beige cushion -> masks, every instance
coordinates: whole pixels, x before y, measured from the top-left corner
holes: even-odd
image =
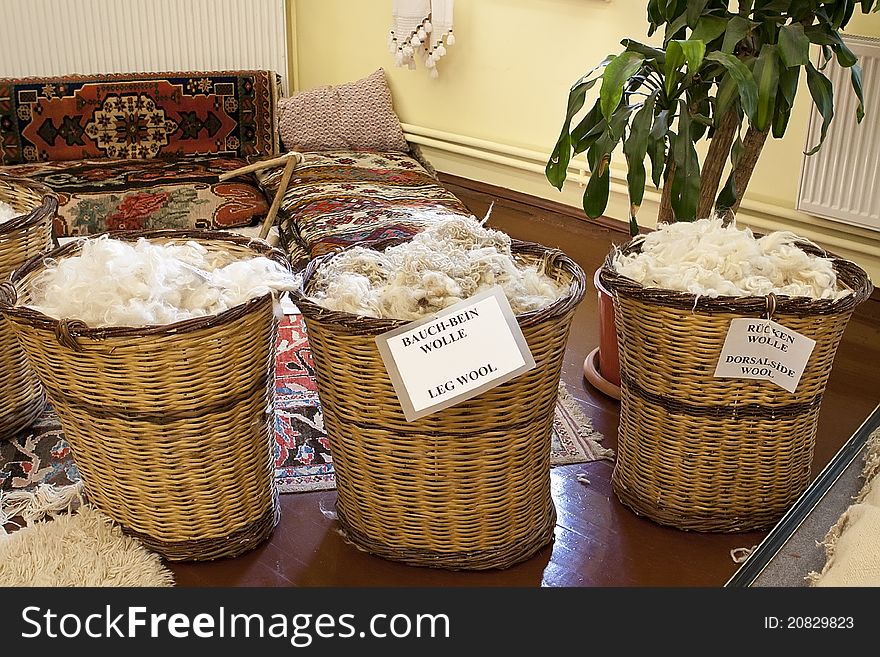
[[[288,150],[309,151],[349,150],[362,151],[407,151],[408,147],[398,117],[393,109],[391,93],[386,80],[384,70],[380,68],[370,75],[354,82],[332,86],[323,86],[278,100],[279,131],[283,145]]]

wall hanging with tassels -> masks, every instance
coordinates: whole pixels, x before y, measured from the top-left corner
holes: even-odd
[[[446,47],[455,44],[455,37],[453,33],[453,8],[454,0],[392,0],[392,25],[388,39],[389,51],[395,56],[395,64],[399,67],[416,68],[416,59],[421,60],[433,79],[439,77],[437,63],[446,53]]]

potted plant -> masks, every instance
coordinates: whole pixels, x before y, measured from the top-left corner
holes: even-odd
[[[863,14],[880,9],[880,0],[740,0],[735,4],[718,0],[648,0],[648,37],[663,29],[662,46],[656,47],[624,38],[622,51],[606,58],[572,85],[561,132],[546,167],[546,178],[561,190],[573,155],[585,152],[591,173],[583,195],[583,210],[592,219],[602,215],[607,205],[610,185],[610,163],[619,145],[626,161],[631,235],[638,234],[637,214],[648,182],[647,163],[653,185],[662,190],[657,223],[694,220],[717,212],[736,213],[768,135],[779,139],[785,134],[802,73],[822,120],[820,140],[806,154],[818,151],[834,114],[832,84],[821,70],[832,58],[851,71],[852,87],[858,98],[857,117],[860,122],[864,114],[860,66],[840,35],[858,7]],[[585,361],[585,373],[600,377],[592,383],[613,396],[619,383],[611,301],[600,288],[600,318],[604,321],[598,354],[602,372],[596,372],[595,351]],[[576,123],[589,91],[601,82],[595,103]],[[704,139],[710,142],[701,163],[695,144]],[[818,49],[818,66],[811,61],[811,49]]]

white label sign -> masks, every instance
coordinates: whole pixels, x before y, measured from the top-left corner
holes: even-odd
[[[740,378],[770,380],[791,393],[795,391],[815,344],[814,340],[785,327],[771,320],[740,318],[731,321],[714,376],[725,378]]]
[[[524,337],[502,289],[498,286],[432,315],[377,336],[376,342],[407,420],[412,421],[477,395],[535,367],[535,363]]]

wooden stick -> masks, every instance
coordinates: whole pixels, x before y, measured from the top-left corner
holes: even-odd
[[[260,234],[260,239],[266,239],[273,224],[282,200],[284,196],[293,171],[301,158],[292,157],[288,158],[277,190],[270,208],[263,223]]]
[[[250,164],[240,168],[223,173],[218,176],[218,180],[221,182],[243,175],[267,168],[284,164],[289,161],[293,161],[297,164],[302,161],[303,157],[301,153],[294,151],[290,151],[278,157]]]

